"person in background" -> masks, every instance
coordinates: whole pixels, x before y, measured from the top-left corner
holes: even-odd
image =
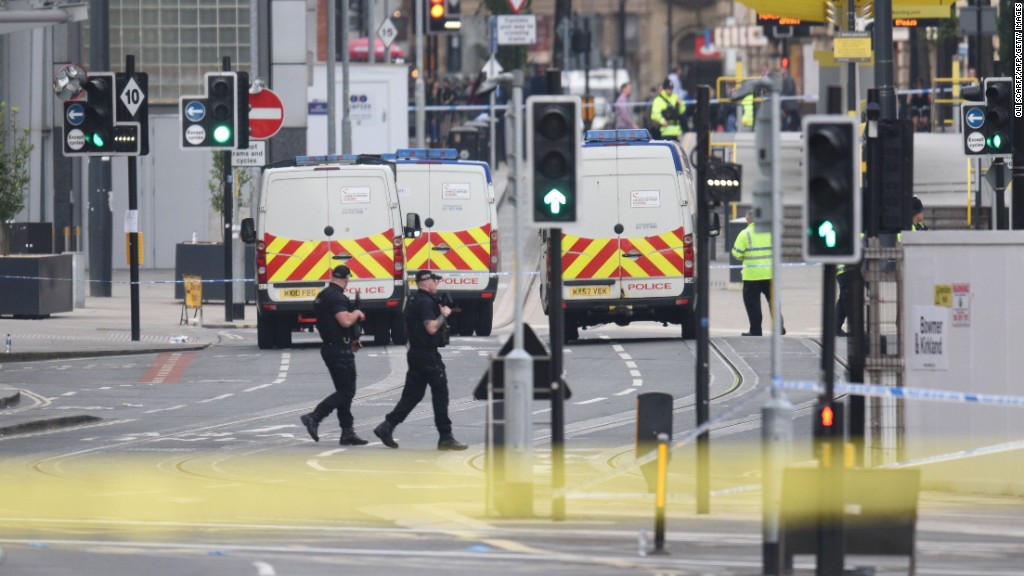
[[[630,99],[632,92],[632,84],[628,82],[622,85],[618,96],[615,102],[615,106],[614,110],[615,120],[614,127],[617,129],[631,129],[638,128],[634,116]]]
[[[924,221],[923,204],[921,200],[915,195],[912,199],[912,224],[911,229],[915,231],[924,230],[928,230],[928,228]]]
[[[678,140],[683,131],[681,123],[685,112],[685,106],[672,90],[672,82],[667,77],[662,84],[661,89],[652,102],[650,118],[653,124],[657,125],[660,130],[660,138],[666,140]]]
[[[737,237],[731,254],[742,263],[743,301],[748,317],[750,329],[742,336],[762,336],[762,315],[760,297],[763,293],[771,310],[772,303],[773,276],[772,261],[772,239],[770,231],[760,232],[756,230],[751,210],[746,213],[747,226]],[[781,334],[786,334],[784,323],[780,322],[782,326]]]

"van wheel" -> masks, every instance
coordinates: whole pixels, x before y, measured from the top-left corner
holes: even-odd
[[[373,341],[374,345],[381,346],[387,345],[390,340],[390,326],[388,314],[382,313],[375,317],[372,324],[373,328]]]
[[[278,348],[290,348],[292,345],[292,333],[293,323],[291,318],[287,317],[276,317],[273,326],[273,330],[274,346]]]
[[[257,336],[258,348],[262,350],[272,349],[274,346],[274,326],[273,317],[262,314],[257,314]]]
[[[681,322],[681,336],[683,340],[694,340],[697,336],[697,316],[696,311],[691,310],[689,311],[683,311]]]
[[[392,344],[404,346],[408,341],[408,336],[404,320],[404,316],[400,313],[395,313],[389,314],[390,328],[390,333]]]
[[[478,303],[475,329],[477,336],[488,336],[492,333],[493,315],[493,300],[485,300]]]
[[[475,303],[465,302],[461,306],[461,311],[458,315],[458,334],[461,336],[472,336],[476,325],[477,307]]]

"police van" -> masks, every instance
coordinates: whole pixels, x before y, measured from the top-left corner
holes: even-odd
[[[497,215],[491,170],[487,162],[459,160],[456,149],[400,149],[395,154],[384,156],[395,161],[397,172],[398,192],[403,212],[422,217],[423,230],[420,236],[406,239],[406,268],[411,290],[417,287],[412,279],[420,269],[436,271],[440,276],[439,293],[452,296],[455,311],[451,320],[453,331],[463,336],[492,334],[493,306],[497,292],[499,265],[499,239]]]
[[[607,323],[625,326],[635,321],[650,321],[680,325],[682,338],[695,337],[696,205],[695,172],[677,142],[651,140],[646,129],[633,130],[596,130],[587,132],[581,152],[582,189],[578,195],[577,222],[562,224],[561,250],[566,341],[578,339],[580,328]],[[544,242],[541,290],[543,309],[548,313],[549,273],[550,259]]]
[[[403,224],[394,165],[378,156],[329,156],[304,156],[266,169],[263,174],[256,217],[242,220],[242,241],[256,244],[257,320],[258,345],[261,349],[291,347],[293,331],[316,322],[313,305],[316,296],[327,284],[333,268],[344,263],[352,272],[347,290],[350,300],[358,293],[362,310],[367,314],[365,330],[373,335],[374,344],[406,344],[407,338],[402,314],[407,295],[404,236],[418,233],[417,215],[413,214],[408,226]]]

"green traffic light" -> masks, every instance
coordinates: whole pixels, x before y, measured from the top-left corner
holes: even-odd
[[[819,225],[817,232],[819,238],[823,239],[826,247],[831,248],[835,248],[837,244],[837,234],[834,226],[831,221],[826,220]]]
[[[224,144],[228,142],[231,137],[231,130],[229,126],[223,125],[219,125],[214,128],[213,134],[213,138],[216,143],[220,144]]]
[[[567,205],[567,198],[564,193],[563,193],[556,188],[553,188],[543,196],[543,201],[552,215],[557,215],[561,212],[562,206]]]
[[[98,148],[103,148],[105,145],[105,141],[100,133],[97,132],[92,135],[91,140],[93,145]]]
[[[989,148],[993,149],[998,150],[1002,149],[1003,145],[1003,139],[1002,135],[997,133],[993,135],[989,138],[987,143]]]

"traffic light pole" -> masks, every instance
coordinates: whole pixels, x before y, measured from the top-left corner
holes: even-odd
[[[90,295],[94,297],[110,297],[112,293],[112,250],[111,169],[109,160],[94,156],[89,159],[88,177],[89,189],[88,222]],[[107,0],[89,0],[90,28],[90,70],[109,70],[109,5]]]
[[[819,514],[816,574],[822,576],[842,574],[844,565],[844,540],[842,517],[843,509],[842,468],[842,427],[830,426],[824,428],[824,436],[818,439],[820,460],[818,493],[819,499]],[[823,274],[823,338],[821,362],[821,375],[824,391],[818,402],[823,405],[833,406],[834,398],[835,311],[836,285],[836,265],[825,264]]]
[[[222,195],[222,206],[224,227],[223,232],[224,260],[225,279],[226,283],[224,287],[225,317],[226,322],[233,322],[233,269],[232,246],[233,210],[233,191],[231,167],[231,151],[221,151],[221,157]],[[230,57],[224,56],[222,62],[222,70],[226,72],[231,71]]]
[[[709,420],[709,326],[708,320],[709,308],[709,256],[710,252],[709,219],[710,204],[708,197],[707,183],[709,167],[708,157],[710,153],[710,86],[700,84],[697,91],[696,129],[697,133],[697,277],[696,293],[697,297],[695,313],[697,317],[696,384],[696,424],[699,429]],[[705,514],[710,512],[710,455],[709,432],[704,432],[698,437],[696,446],[697,466],[697,514]]]
[[[129,219],[128,242],[130,277],[131,338],[132,341],[140,341],[140,316],[138,230],[137,156],[128,156],[128,199]],[[125,68],[126,75],[130,78],[135,74],[135,66],[134,55],[126,55]]]
[[[548,253],[551,258],[551,293],[549,297],[549,312],[550,324],[552,389],[551,393],[552,409],[551,434],[552,452],[552,491],[559,494],[565,484],[564,439],[564,388],[561,375],[563,371],[563,349],[565,337],[565,325],[562,307],[562,260],[561,247],[562,229],[557,227],[550,229]],[[561,71],[556,69],[548,72],[547,76],[548,92],[552,95],[562,94]],[[558,521],[565,520],[565,496],[556,496],[552,503],[552,519]]]

